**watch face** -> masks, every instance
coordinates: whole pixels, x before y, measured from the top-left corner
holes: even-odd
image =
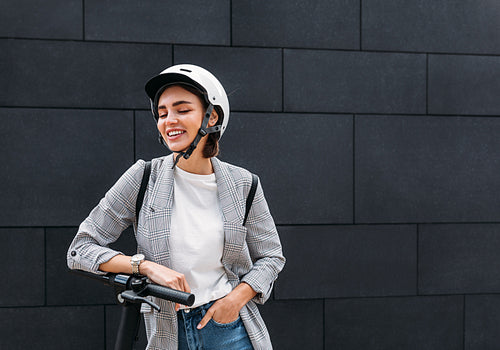
[[[142,254],[137,254],[133,256],[132,256],[131,260],[134,262],[136,262],[143,261],[145,258],[146,257]]]

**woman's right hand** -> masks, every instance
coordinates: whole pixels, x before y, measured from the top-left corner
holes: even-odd
[[[189,293],[191,292],[190,288],[185,277],[182,273],[177,272],[162,265],[149,261],[143,261],[139,266],[139,272],[143,275],[148,277],[154,283],[174,289],[182,291]],[[175,304],[175,310],[178,311],[180,306],[179,304]]]

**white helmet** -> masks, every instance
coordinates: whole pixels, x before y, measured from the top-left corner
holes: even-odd
[[[206,130],[209,132],[219,132],[221,138],[228,124],[230,112],[227,95],[223,87],[219,81],[212,73],[201,67],[190,64],[178,64],[170,67],[164,70],[158,75],[152,78],[146,83],[145,88],[146,92],[150,99],[153,115],[157,121],[158,114],[156,105],[160,95],[166,86],[178,83],[191,85],[202,92],[209,105],[213,105],[217,112],[219,117],[222,121],[216,129]]]

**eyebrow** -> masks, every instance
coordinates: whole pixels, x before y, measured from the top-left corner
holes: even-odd
[[[181,101],[177,101],[172,104],[173,107],[184,104],[193,104],[192,102],[183,100],[179,100]],[[167,108],[163,105],[159,106],[158,107],[159,111],[161,109],[165,109]]]

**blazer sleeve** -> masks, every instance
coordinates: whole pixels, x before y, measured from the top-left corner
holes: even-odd
[[[259,180],[258,186],[255,195],[248,217],[246,225],[247,229],[247,236],[246,240],[253,263],[252,269],[240,280],[250,285],[257,293],[253,301],[262,305],[270,296],[274,283],[278,276],[278,274],[283,268],[286,261],[282,251],[282,247],[274,221],[271,215]]]
[[[82,223],[67,252],[67,264],[70,269],[78,269],[99,274],[104,274],[99,268],[100,264],[106,262],[116,255],[121,253],[108,247],[109,244],[115,242],[126,228],[133,224],[135,220],[135,203],[144,171],[145,163],[143,160],[139,160],[127,170],[105,195]]]

